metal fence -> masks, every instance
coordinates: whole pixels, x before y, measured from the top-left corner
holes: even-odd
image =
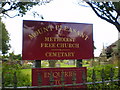
[[[96,77],[97,75],[96,76],[96,71],[94,69],[90,72],[92,72],[91,79],[91,81],[87,81],[87,78],[86,78],[84,73],[82,73],[82,77],[81,77],[83,81],[81,82],[83,83],[76,83],[76,77],[75,75],[77,74],[73,73],[72,78],[72,83],[70,84],[65,84],[65,81],[64,74],[61,74],[61,85],[54,85],[54,78],[51,73],[51,76],[50,74],[49,83],[51,85],[43,86],[42,85],[42,81],[41,76],[42,75],[38,74],[38,86],[26,86],[18,87],[17,84],[18,83],[16,73],[14,73],[14,76],[13,81],[14,85],[10,87],[7,87],[4,85],[6,80],[5,79],[3,73],[2,76],[2,88],[3,90],[10,89],[26,89],[24,90],[29,89],[42,89],[44,88],[51,89],[51,90],[55,88],[59,88],[58,87],[62,89],[63,90],[65,89],[66,90],[68,87],[75,90],[76,89],[78,90],[79,86],[86,86],[81,88],[84,89],[82,88],[86,89],[99,90],[109,89],[111,90],[115,89],[113,90],[120,90],[120,70],[118,70],[118,71],[117,75],[118,73],[116,80],[114,77],[114,72],[112,67],[110,70],[109,77],[110,78],[106,80],[106,77],[104,69],[102,69],[100,73],[101,73],[101,78],[99,78],[99,82]]]

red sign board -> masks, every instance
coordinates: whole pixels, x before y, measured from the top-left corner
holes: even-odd
[[[54,60],[71,59],[89,59],[93,57],[93,30],[92,32],[93,25],[91,24],[72,23],[62,22],[55,22],[37,21],[30,21],[24,20],[23,23],[23,49],[22,54],[23,60]]]
[[[79,83],[83,83],[82,76],[83,73],[85,78],[87,77],[86,72],[86,67],[82,67],[76,68],[76,67],[74,68],[33,68],[32,71],[32,86],[40,86],[38,85],[43,86],[51,85],[50,84],[50,78],[52,74],[53,78],[53,83],[54,81],[53,85],[62,85],[61,77],[62,79],[63,77],[64,75],[64,84],[73,84],[73,75],[75,79],[76,77],[76,84]],[[78,88],[84,88],[87,86],[83,85],[79,85],[74,87]],[[40,78],[39,80],[40,77],[42,82],[41,85],[39,84],[40,80],[39,82]],[[72,87],[70,86],[68,87],[66,88],[68,88]]]

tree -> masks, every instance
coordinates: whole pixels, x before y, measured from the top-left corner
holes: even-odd
[[[19,54],[15,55],[13,51],[12,53],[7,54],[9,55],[4,55],[3,58],[6,58],[10,60],[22,60],[21,54]]]
[[[100,2],[90,1],[92,0],[88,1],[90,0],[85,0],[87,4],[91,7],[98,17],[99,17],[104,20],[105,20],[110,23],[116,26],[117,29],[120,34],[120,1],[116,2],[111,1],[107,2],[103,1],[104,2]],[[120,38],[119,36],[118,43],[118,65],[120,71]]]
[[[48,60],[49,66],[50,67],[55,67],[55,65],[58,60]]]
[[[110,23],[116,26],[117,29],[120,33],[120,19],[119,21],[120,17],[120,1],[118,2],[111,2],[113,1],[105,2],[106,1],[102,2],[88,1],[85,2],[91,7],[98,17],[99,17],[104,20],[105,20]]]
[[[112,57],[113,50],[111,45],[108,47],[107,47],[105,52],[107,57],[108,58]]]
[[[1,40],[0,41],[3,43],[0,43],[0,51],[2,51],[2,54],[6,54],[10,48],[10,46],[9,42],[10,38],[8,33],[5,27],[5,24],[1,22],[0,23],[1,26],[0,31],[0,38]]]
[[[38,2],[39,1],[33,2],[32,1],[26,2],[22,2],[15,0],[13,2],[13,0],[10,2],[0,2],[0,3],[2,7],[2,9],[0,13],[1,14],[5,16],[7,16],[11,18],[18,16],[22,16],[26,14],[26,12],[31,10],[33,7],[34,6],[39,5],[39,6],[43,4],[49,3],[49,2],[53,0],[41,0]],[[14,11],[15,15],[12,16],[7,13],[11,11]],[[33,12],[34,17],[36,15],[40,15],[36,12]]]

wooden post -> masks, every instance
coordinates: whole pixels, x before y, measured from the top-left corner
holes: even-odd
[[[35,68],[41,68],[41,60],[35,60]]]
[[[82,67],[82,59],[78,59],[76,65],[76,67]]]
[[[18,83],[16,72],[14,72],[14,80],[13,78],[14,85],[14,89],[18,88],[17,87],[17,81]]]
[[[118,46],[118,79],[120,80],[120,36],[120,32],[118,32],[118,44],[117,42]],[[118,80],[118,85],[120,85],[120,81],[119,81]]]
[[[2,89],[4,89],[5,79],[4,78],[3,71],[2,73]]]

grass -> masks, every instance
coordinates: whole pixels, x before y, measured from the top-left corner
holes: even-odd
[[[59,64],[62,66],[60,67],[76,67],[76,65],[68,65],[63,63]],[[85,65],[82,65],[82,67],[89,67],[91,65],[87,64],[83,64]]]
[[[61,62],[60,67],[75,67],[75,65],[70,65],[62,63]]]
[[[83,67],[89,67],[91,65],[87,64],[84,64]]]

